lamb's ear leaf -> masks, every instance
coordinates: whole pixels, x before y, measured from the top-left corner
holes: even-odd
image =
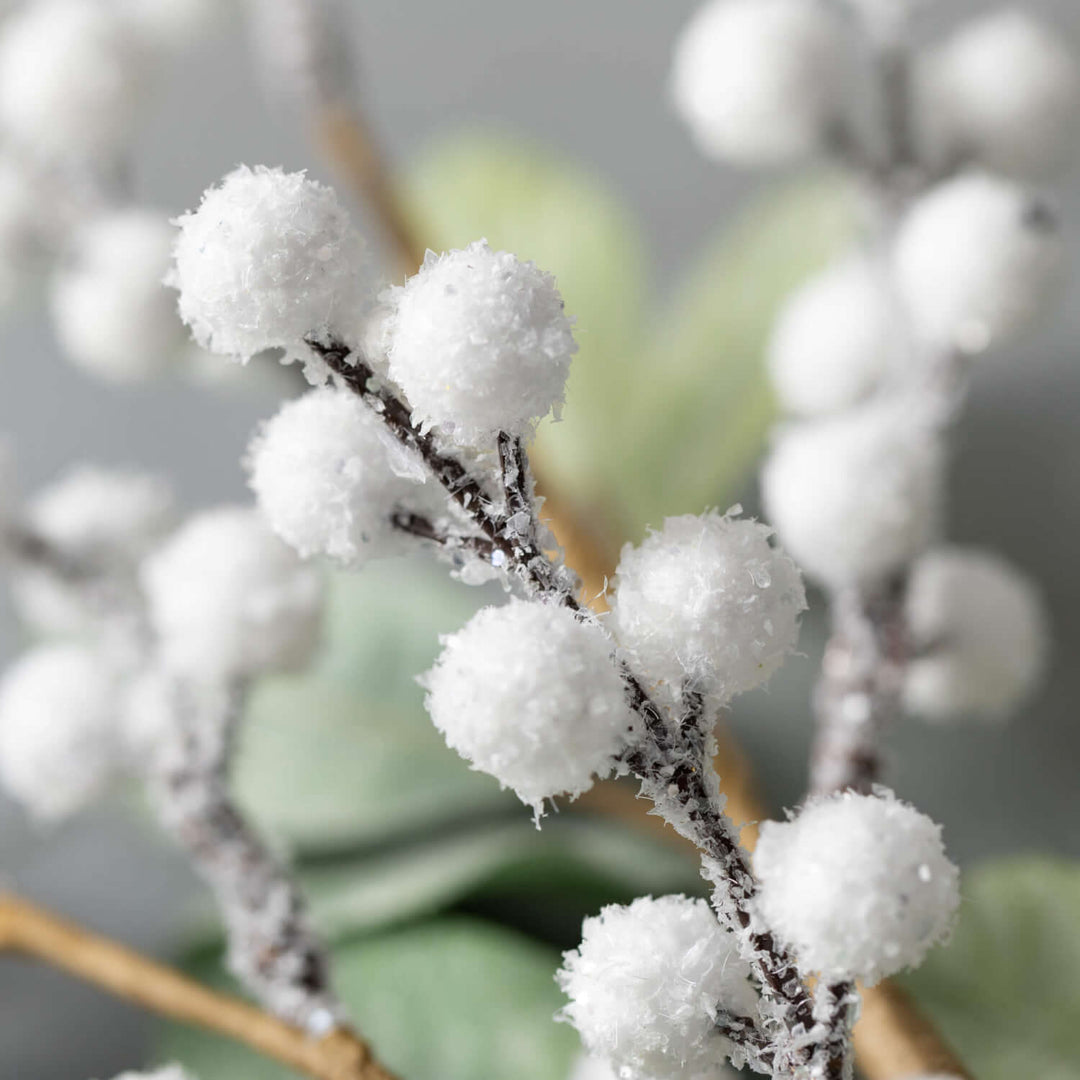
[[[983,1080],[1013,1080],[1020,1076],[1051,1080],[1077,1080],[1080,1057],[1080,862],[1038,857],[1020,857],[987,862],[964,876],[962,910],[954,937],[946,947],[933,951],[923,966],[906,979],[908,987],[954,1045],[972,1072]]]
[[[497,912],[499,919],[566,946],[576,943],[582,919],[607,903],[626,903],[643,894],[704,893],[695,861],[673,846],[626,829],[618,823],[571,812],[548,818],[537,831],[524,807],[514,820],[479,824],[450,836],[437,836],[391,851],[302,867],[302,879],[320,930],[332,940],[433,915],[459,904]]]
[[[621,502],[641,525],[659,523],[665,515],[698,512],[707,505],[726,506],[740,497],[761,453],[776,412],[764,362],[768,342],[778,311],[794,289],[849,242],[853,232],[850,194],[834,176],[807,176],[764,194],[709,240],[656,318],[646,348],[638,354],[634,379],[636,388],[624,424],[636,436],[621,446]]]
[[[301,676],[266,680],[257,687],[245,726],[236,779],[239,797],[261,826],[302,852],[391,839],[434,823],[443,823],[516,804],[490,777],[473,771],[447,747],[426,714],[416,677],[429,668],[440,650],[439,635],[458,629],[490,595],[450,580],[443,568],[418,559],[374,563],[358,574],[335,574],[330,583],[330,604],[325,647],[316,669]]]
[[[478,920],[455,918],[417,924],[377,937],[342,941],[334,951],[335,984],[353,1019],[387,1065],[410,1080],[565,1080],[579,1044],[573,1029],[552,1019],[563,1000],[552,977],[559,964],[559,952],[504,929]],[[296,1075],[225,1039],[179,1025],[168,1025],[158,1043],[155,1056],[161,1061],[177,1060],[202,1080],[292,1080]],[[222,972],[220,953],[203,950],[188,966],[201,981],[234,990]]]

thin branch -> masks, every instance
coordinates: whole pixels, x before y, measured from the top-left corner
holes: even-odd
[[[9,894],[0,894],[0,950],[35,958],[157,1014],[223,1035],[315,1080],[396,1080],[395,1076],[375,1059],[369,1045],[353,1032],[340,1028],[318,1041],[303,1030],[278,1019],[239,999],[212,991],[171,968],[147,958],[119,944],[63,920],[26,901]]]

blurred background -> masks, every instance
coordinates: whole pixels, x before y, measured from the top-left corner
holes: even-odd
[[[841,243],[845,194],[827,174],[741,174],[701,158],[665,98],[671,48],[695,1],[547,0],[542,4],[486,0],[367,0],[345,6],[359,55],[366,108],[435,247],[486,235],[555,271],[582,326],[583,363],[563,425],[541,438],[549,473],[621,543],[666,515],[737,502],[756,509],[754,466],[770,421],[759,350],[776,302]],[[640,848],[564,815],[538,838],[523,811],[447,752],[429,730],[412,676],[429,665],[440,633],[454,629],[482,599],[422,565],[391,563],[336,582],[329,656],[314,676],[264,687],[255,705],[239,782],[247,802],[283,845],[301,856],[317,888],[320,914],[347,952],[342,978],[361,1000],[378,1044],[405,1056],[409,1020],[364,987],[389,981],[459,1054],[462,1077],[509,1073],[496,1049],[472,1047],[460,1016],[444,1013],[453,986],[477,1017],[512,996],[525,1004],[500,1027],[526,1075],[556,1076],[573,1052],[571,1031],[544,1027],[559,998],[549,980],[555,946],[571,943],[582,912],[645,891],[695,888],[693,869],[667,850],[643,861]],[[1080,858],[1080,664],[1080,484],[1080,275],[1074,274],[1065,300],[1036,332],[981,367],[956,438],[950,490],[951,538],[997,549],[1042,582],[1055,620],[1052,676],[1037,700],[1009,725],[937,728],[908,722],[890,734],[889,783],[943,825],[950,852],[967,868],[1008,857],[1050,855],[1055,884],[1031,887],[1080,921],[1080,889],[1065,860]],[[27,300],[0,325],[0,428],[16,449],[20,487],[29,493],[74,461],[138,465],[170,475],[188,507],[247,498],[240,459],[254,425],[273,411],[281,386],[254,379],[207,390],[174,379],[136,387],[107,387],[64,361],[43,303]],[[0,801],[0,882],[141,949],[174,956],[206,922],[199,886],[131,800],[123,798],[52,831],[34,831],[15,807]],[[139,137],[130,184],[135,199],[174,213],[195,206],[203,189],[239,162],[277,164],[332,179],[297,114],[268,104],[239,19],[231,18],[165,70]],[[282,1076],[161,1033],[149,1018],[41,968],[0,959],[0,1075],[6,1080],[72,1080],[112,1074],[164,1053],[204,1055],[203,1080]],[[806,620],[802,649],[767,689],[739,702],[732,721],[772,808],[795,804],[803,790],[810,733],[809,696],[824,637],[818,600]],[[1080,955],[1069,971],[1063,951],[1040,958],[1051,970],[1017,975],[1080,1007]],[[1080,171],[1056,194],[1074,259],[1080,249]],[[1080,14],[1072,0],[1029,4],[1080,46]],[[990,5],[940,0],[924,19],[928,35]],[[989,867],[979,886],[1007,909],[1013,872]],[[12,659],[21,640],[8,606],[0,607],[0,658]],[[458,1070],[408,1059],[410,1080]],[[954,1038],[980,1038],[969,1018],[957,1017]],[[212,934],[194,960],[212,971]],[[1072,1070],[1024,1075],[1080,1078],[1080,1053]],[[419,995],[427,973],[439,984]]]

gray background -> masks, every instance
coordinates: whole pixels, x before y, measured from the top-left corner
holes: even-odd
[[[645,223],[658,282],[694,252],[703,228],[722,218],[760,178],[719,169],[699,159],[662,96],[671,42],[695,4],[690,0],[516,0],[369,0],[351,5],[370,102],[391,152],[405,160],[431,137],[458,126],[491,125],[532,136],[590,167],[618,187]],[[1042,580],[1056,623],[1056,661],[1050,685],[1037,703],[1007,729],[948,731],[911,727],[896,734],[892,775],[899,790],[946,825],[951,848],[964,862],[992,853],[1043,850],[1079,855],[1076,700],[1080,699],[1080,674],[1072,659],[1080,639],[1080,491],[1075,478],[1080,459],[1080,371],[1075,344],[1080,327],[1080,280],[1074,279],[1065,303],[1043,331],[982,372],[957,439],[953,479],[953,537],[999,548]],[[170,473],[192,506],[241,495],[238,460],[251,428],[271,408],[271,394],[216,395],[176,386],[116,391],[91,382],[61,360],[43,313],[27,309],[0,328],[0,361],[5,378],[0,400],[0,427],[17,446],[21,481],[30,491],[72,459],[141,464]],[[201,47],[171,72],[141,141],[135,184],[139,197],[174,211],[190,207],[208,182],[239,162],[310,166],[315,156],[290,122],[266,108],[236,28]],[[166,948],[176,912],[193,887],[185,869],[119,812],[101,811],[47,835],[31,835],[14,809],[0,803],[0,880],[142,948]],[[138,1061],[145,1019],[120,1005],[40,969],[6,960],[0,966],[0,1076],[5,1080],[78,1080],[111,1074]],[[806,751],[806,698],[821,631],[812,617],[805,640],[808,659],[794,662],[763,699],[742,709],[736,721],[774,803],[792,802],[800,792]],[[1037,6],[1080,42],[1080,16],[1071,0]],[[988,5],[941,1],[930,17],[944,22]],[[1070,227],[1080,211],[1080,178],[1060,192]],[[5,660],[17,644],[5,609],[0,645]]]

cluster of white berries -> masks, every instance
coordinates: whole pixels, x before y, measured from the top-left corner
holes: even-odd
[[[171,1065],[151,1072],[126,1072],[118,1076],[113,1080],[196,1080],[193,1076],[177,1065]]]
[[[861,93],[852,91],[858,65],[857,41],[836,11],[819,0],[708,0],[689,22],[676,45],[671,81],[672,100],[704,153],[747,166],[773,164],[824,151],[858,125]],[[968,163],[1022,178],[1045,175],[1069,159],[1077,134],[1080,79],[1074,58],[1058,36],[1025,11],[1011,8],[986,15],[959,29],[951,39],[922,56],[913,74],[919,154],[939,166]],[[901,8],[906,5],[862,3],[863,14],[874,27],[882,13],[870,8]]]
[[[754,869],[759,881],[758,908],[764,923],[796,952],[802,968],[833,980],[860,979],[867,985],[921,962],[929,948],[948,933],[959,902],[957,869],[945,856],[939,825],[882,789],[873,795],[842,794],[810,803],[788,823],[764,822],[754,857]]]

